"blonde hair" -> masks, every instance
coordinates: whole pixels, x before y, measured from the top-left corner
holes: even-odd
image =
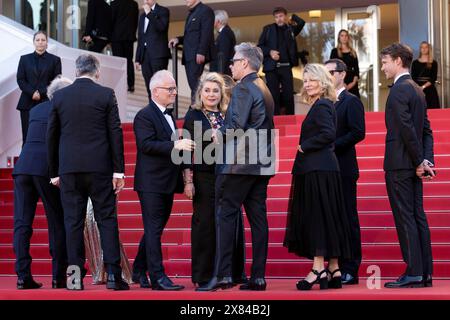
[[[210,82],[216,83],[219,87],[221,97],[218,106],[219,111],[223,114],[225,114],[228,104],[229,98],[226,99],[226,91],[225,84],[223,78],[219,73],[215,72],[207,72],[209,73],[204,73],[200,79],[196,92],[195,97],[195,101],[191,108],[198,110],[203,110],[203,105],[201,97],[201,93],[204,87],[205,83]]]
[[[47,96],[50,101],[52,99],[55,92],[63,88],[72,84],[74,82],[73,81],[65,77],[63,77],[60,75],[58,75],[50,84],[47,88]]]
[[[307,73],[309,74],[312,80],[317,80],[322,90],[320,97],[328,99],[335,103],[336,99],[336,95],[333,78],[324,65],[311,63],[306,65],[303,72],[303,76]],[[308,94],[303,85],[300,95],[302,100],[310,104],[314,102]]]
[[[431,44],[425,41],[421,41],[419,48],[420,47],[424,44],[426,44],[428,47],[428,53],[427,68],[431,68],[432,66],[433,60],[434,62],[433,52]],[[422,55],[421,50],[419,50],[419,59],[420,59]]]
[[[231,95],[232,91],[236,84],[235,80],[230,76],[226,74],[222,74],[222,77],[224,81],[225,87],[223,102],[224,102],[224,108],[225,112],[226,110],[227,109],[231,99]]]
[[[354,57],[356,58],[357,55],[356,52],[353,47],[352,43],[351,39],[352,40],[351,36],[347,30],[345,29],[341,29],[338,34],[338,42],[337,49],[338,57],[341,58],[343,57],[342,46],[343,46],[341,42],[340,41],[340,35],[345,32],[347,35],[349,40],[347,45],[350,51],[350,54]]]

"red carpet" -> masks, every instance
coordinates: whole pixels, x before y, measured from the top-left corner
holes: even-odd
[[[450,298],[450,282],[440,281],[434,288],[402,291],[370,290],[362,286],[342,290],[302,294],[295,290],[295,280],[307,274],[311,266],[310,261],[299,259],[282,248],[291,177],[290,172],[298,143],[300,127],[303,116],[280,116],[274,119],[280,135],[279,144],[279,170],[270,183],[268,195],[268,215],[270,230],[270,243],[267,270],[268,278],[293,278],[289,280],[270,280],[268,292],[251,294],[251,299],[309,299],[353,299],[357,298],[372,299],[385,298],[404,299],[422,297],[422,292],[426,293],[425,298],[433,299],[443,297]],[[363,252],[363,263],[360,275],[367,278],[367,266],[376,265],[380,267],[382,279],[393,278],[403,273],[404,269],[392,216],[387,197],[382,166],[385,134],[384,113],[366,113],[367,138],[357,146],[361,174],[358,184],[358,206],[362,230]],[[435,277],[442,280],[450,278],[450,109],[428,111],[435,139],[437,179],[424,185],[424,202],[432,234]],[[106,292],[102,287],[89,287],[85,293],[75,293],[63,291],[43,290],[28,292],[19,292],[12,290],[15,286],[15,278],[0,278],[0,298],[7,296],[13,298],[81,298],[85,299],[96,298],[152,299],[159,298],[210,299],[235,299],[248,298],[246,294],[238,291],[223,292],[200,295],[189,290],[179,293],[155,293],[151,291],[135,290],[125,293]],[[163,251],[167,273],[171,276],[189,277],[190,273],[190,224],[192,205],[184,196],[178,195],[167,227],[163,236]],[[126,163],[126,190],[120,195],[118,212],[119,216],[120,236],[131,262],[136,254],[138,242],[143,233],[142,220],[137,195],[132,189],[136,150],[131,124],[124,124]],[[13,183],[10,169],[0,169],[0,275],[14,275],[14,254],[12,248],[13,224]],[[42,204],[39,204],[34,224],[34,234],[32,238],[33,274],[38,275],[49,275],[51,266],[48,247],[47,225]],[[248,266],[251,261],[250,230],[246,221],[247,252]]]

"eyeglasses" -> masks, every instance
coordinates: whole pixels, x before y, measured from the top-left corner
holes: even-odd
[[[334,75],[334,73],[339,73],[345,71],[343,70],[329,70],[329,73],[332,75]]]
[[[167,90],[169,94],[171,94],[177,92],[177,87],[157,87],[155,88],[163,89]]]
[[[234,59],[230,59],[230,64],[233,65],[234,65],[234,63],[238,61],[242,61],[246,59],[243,58],[238,58]]]

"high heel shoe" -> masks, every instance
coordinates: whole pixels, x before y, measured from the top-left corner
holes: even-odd
[[[316,280],[315,280],[311,283],[306,280],[299,281],[296,285],[298,290],[310,290],[314,284],[319,284],[321,290],[326,289],[328,289],[328,276],[322,277],[321,278],[322,274],[327,274],[327,269],[325,269],[319,272],[319,271],[312,269],[311,268],[311,272],[316,275]]]
[[[330,279],[328,282],[328,288],[337,289],[343,288],[342,287],[342,277],[340,276],[333,277],[338,272],[340,272],[340,268],[336,269],[332,272],[331,273],[328,269],[328,273],[329,273],[331,278]]]

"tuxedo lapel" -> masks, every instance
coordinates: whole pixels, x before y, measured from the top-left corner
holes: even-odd
[[[165,117],[161,111],[159,109],[156,104],[152,101],[151,104],[151,106],[159,119],[160,123],[170,138],[172,135],[172,130]]]

